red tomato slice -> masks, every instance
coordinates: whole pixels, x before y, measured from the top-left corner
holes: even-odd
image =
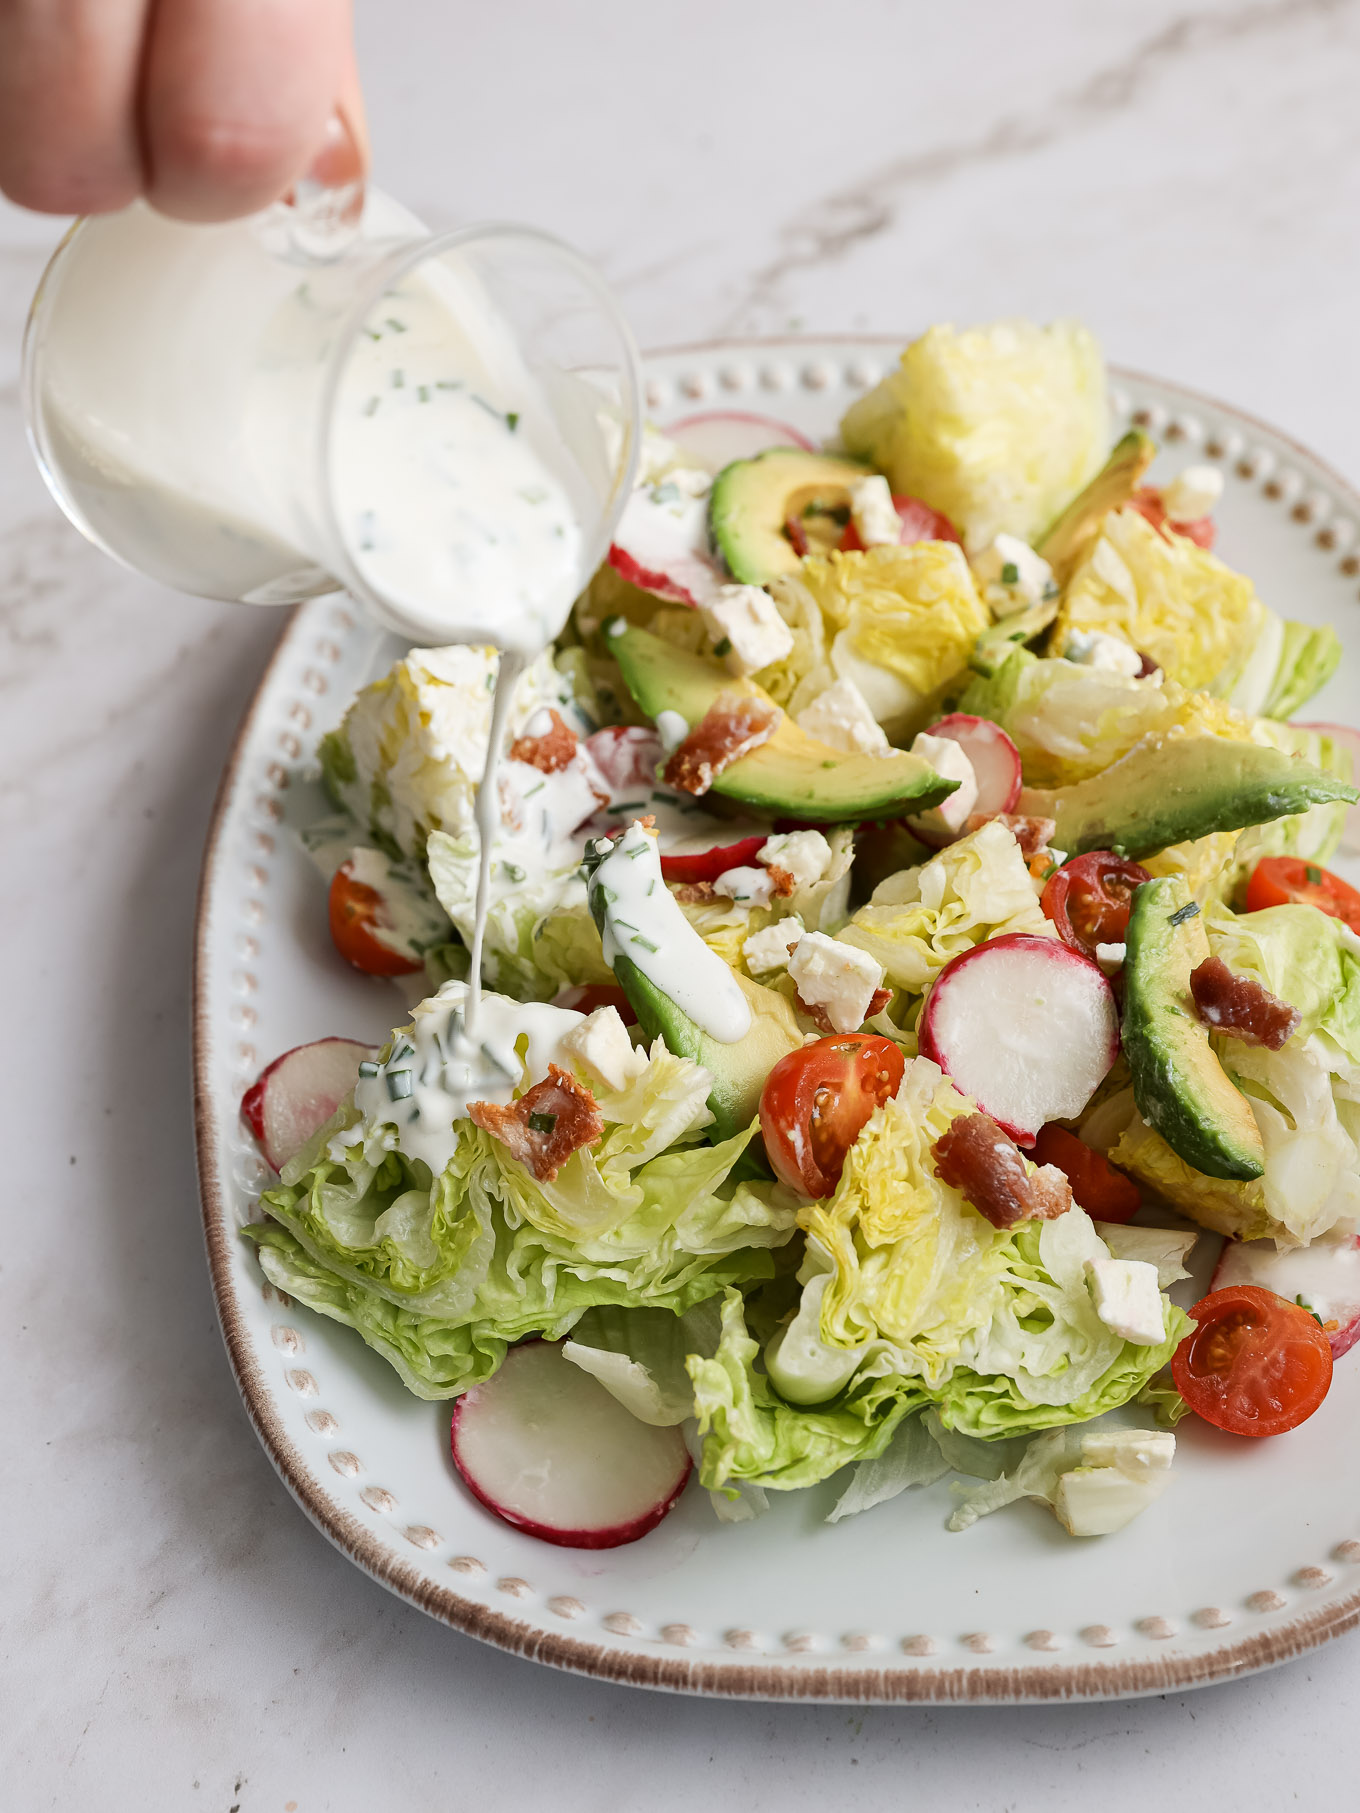
[[[1189,1311],[1198,1326],[1179,1345],[1171,1361],[1176,1386],[1193,1411],[1215,1426],[1238,1435],[1264,1437],[1289,1431],[1312,1415],[1326,1396],[1332,1380],[1332,1351],[1326,1334],[1310,1312],[1259,1286],[1232,1285],[1210,1293]]]
[[[1258,863],[1250,878],[1246,893],[1246,906],[1249,913],[1288,903],[1310,904],[1331,917],[1338,918],[1360,933],[1360,892],[1329,871],[1296,857],[1268,857]]]
[[[416,973],[424,967],[421,961],[395,950],[375,936],[376,929],[390,927],[391,921],[386,901],[378,891],[354,878],[351,864],[347,862],[338,869],[332,881],[329,896],[329,923],[333,941],[340,954],[353,966],[371,975],[389,977]]]
[[[1216,535],[1216,526],[1211,516],[1185,520],[1172,520],[1167,517],[1160,489],[1155,487],[1143,487],[1136,491],[1130,505],[1146,518],[1161,534],[1168,528],[1206,550],[1212,550]]]
[[[809,1198],[830,1196],[839,1181],[848,1150],[874,1110],[895,1093],[902,1080],[905,1064],[902,1052],[891,1040],[876,1035],[854,1034],[826,1037],[786,1056],[770,1072],[761,1097],[760,1118],[767,1154],[779,1179]]]
[[[661,872],[666,882],[693,883],[715,880],[729,869],[754,864],[757,853],[767,840],[764,832],[731,843],[715,844],[706,850],[682,852],[663,852],[660,857]]]
[[[1076,1203],[1093,1218],[1112,1223],[1124,1223],[1130,1221],[1141,1206],[1141,1193],[1134,1182],[1071,1132],[1053,1122],[1040,1129],[1030,1156],[1037,1165],[1054,1165],[1068,1177]]]
[[[909,545],[925,540],[939,540],[960,543],[959,534],[949,519],[921,501],[912,497],[895,495],[893,499],[901,524],[899,545]],[[838,550],[844,552],[863,551],[864,546],[853,520],[847,525]]]
[[[1152,878],[1140,865],[1106,851],[1093,851],[1080,856],[1062,866],[1047,882],[1041,898],[1041,909],[1055,927],[1063,943],[1093,960],[1097,944],[1122,942],[1126,936],[1134,888]]]
[[[636,1024],[637,1017],[623,989],[618,984],[584,984],[575,986],[560,994],[555,1001],[556,1005],[573,1009],[586,1016],[604,1006],[614,1006],[626,1025]]]

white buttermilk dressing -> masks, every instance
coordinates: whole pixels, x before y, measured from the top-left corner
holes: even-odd
[[[457,1123],[467,1117],[468,1104],[480,1101],[508,1104],[521,1081],[531,1086],[546,1076],[549,1062],[566,1063],[561,1040],[585,1017],[577,1011],[542,1003],[521,1003],[493,993],[481,996],[475,1037],[467,1024],[469,985],[453,980],[413,1010],[411,1029],[398,1035],[387,1062],[363,1066],[354,1093],[355,1106],[369,1125],[394,1125],[402,1154],[425,1162],[436,1176],[448,1165],[457,1148]],[[528,1043],[523,1063],[515,1048],[521,1037]]]
[[[441,641],[490,640],[502,648],[533,655],[560,631],[580,581],[583,537],[571,499],[545,459],[544,439],[553,433],[545,400],[508,344],[508,336],[474,286],[441,267],[413,274],[386,296],[365,325],[339,382],[330,457],[338,519],[348,554],[377,597]]]
[[[592,902],[602,896],[605,910],[602,939],[605,962],[613,967],[618,956],[626,957],[699,1028],[720,1043],[736,1043],[751,1029],[751,1009],[729,965],[706,945],[684,915],[662,878],[657,838],[635,821],[614,843],[592,874],[589,885]]]

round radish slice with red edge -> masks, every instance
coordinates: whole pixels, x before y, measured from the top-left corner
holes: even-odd
[[[1040,1128],[1050,1121],[1073,1119],[1082,1111],[1115,1061],[1119,1049],[1118,1012],[1110,984],[1097,966],[1053,938],[1013,933],[981,944],[953,959],[938,975],[928,995],[918,1027],[919,1050],[950,1076],[956,1086],[1022,1145],[1032,1145]]]
[[[767,840],[768,833],[764,831],[731,842],[715,843],[710,840],[712,835],[730,836],[730,827],[715,825],[713,833],[679,840],[660,855],[661,874],[668,883],[695,883],[714,880],[729,869],[753,864],[759,851]]]
[[[331,1037],[294,1048],[272,1061],[242,1099],[241,1112],[271,1167],[277,1171],[328,1121],[355,1086],[360,1062],[373,1056],[374,1048],[346,1038]]]
[[[691,1460],[678,1427],[655,1427],[635,1419],[596,1379],[564,1358],[558,1345],[533,1340],[510,1350],[497,1373],[459,1397],[451,1415],[452,1462],[475,1497],[497,1517],[539,1539],[564,1547],[602,1550],[636,1541],[660,1523],[676,1502],[691,1472]]]
[[[747,459],[775,447],[793,447],[816,452],[815,444],[790,425],[754,413],[718,411],[697,413],[668,426],[663,432],[688,453],[717,469],[739,459]]]
[[[1334,1359],[1343,1356],[1360,1338],[1360,1240],[1350,1234],[1340,1239],[1326,1235],[1303,1247],[1280,1250],[1270,1241],[1226,1241],[1209,1285],[1209,1292],[1236,1285],[1259,1286],[1315,1314],[1327,1336]]]
[[[964,713],[952,713],[929,727],[927,734],[948,739],[959,744],[967,755],[977,780],[978,792],[975,812],[989,816],[1012,813],[1019,798],[1022,782],[1021,758],[1014,742],[1000,726],[990,720]]]
[[[628,583],[666,600],[695,606],[712,596],[715,589],[725,581],[722,571],[709,550],[707,495],[692,497],[672,485],[668,492],[664,480],[655,485],[640,485],[629,497],[608,552],[609,563]]]
[[[1336,740],[1350,752],[1352,764],[1352,781],[1360,785],[1360,731],[1348,726],[1324,722],[1296,724],[1295,728],[1315,732]],[[1347,807],[1340,847],[1341,854],[1360,855],[1360,803]]]

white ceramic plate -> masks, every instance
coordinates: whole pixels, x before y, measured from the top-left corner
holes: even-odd
[[[1272,1442],[1235,1441],[1193,1421],[1181,1426],[1176,1483],[1162,1501],[1116,1537],[1072,1541],[1041,1506],[1011,1508],[959,1536],[946,1533],[948,1483],[910,1493],[845,1525],[824,1524],[835,1485],[775,1498],[771,1514],[750,1524],[720,1527],[698,1488],[644,1541],[610,1552],[578,1552],[537,1543],[490,1516],[461,1486],[448,1462],[448,1407],[417,1402],[358,1337],[273,1293],[238,1231],[267,1175],[238,1117],[239,1097],[264,1063],[284,1049],[329,1033],[377,1040],[403,1016],[394,990],[349,971],[329,947],[322,883],[284,822],[318,735],[398,649],[334,597],[297,612],[245,721],[223,782],[204,867],[198,929],[196,1109],[206,1241],[224,1339],[248,1412],[275,1467],[315,1525],[369,1574],[441,1620],[517,1653],[607,1678],[678,1690],[768,1698],[1003,1701],[1120,1697],[1221,1680],[1287,1659],[1360,1621],[1360,1446],[1348,1438],[1360,1412],[1360,1352],[1340,1363],[1327,1406],[1298,1432]],[[1360,723],[1360,626],[1356,619],[1360,496],[1280,433],[1196,394],[1123,372],[1114,381],[1118,426],[1140,421],[1164,443],[1163,468],[1209,459],[1226,473],[1219,548],[1283,615],[1337,623],[1348,644],[1342,670],[1306,715]],[[894,342],[840,339],[701,346],[655,356],[648,363],[648,410],[661,425],[722,407],[768,414],[820,439],[893,359]]]

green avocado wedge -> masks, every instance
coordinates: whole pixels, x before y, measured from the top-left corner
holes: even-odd
[[[785,525],[791,517],[803,524],[811,551],[823,553],[839,545],[850,503],[850,484],[868,474],[871,468],[840,457],[792,447],[770,449],[752,458],[732,462],[717,474],[710,497],[709,522],[710,536],[736,581],[759,585],[800,568],[800,556],[788,538]]]
[[[714,781],[712,791],[774,817],[787,816],[828,824],[903,817],[924,811],[942,802],[959,784],[941,777],[924,759],[902,751],[886,756],[847,754],[808,736],[784,713],[769,741],[723,770]],[[606,643],[638,705],[654,722],[662,712],[677,713],[691,731],[723,693],[769,698],[753,681],[733,678],[719,665],[616,618],[605,626]]]
[[[1064,583],[1095,536],[1109,511],[1123,507],[1131,499],[1144,473],[1157,455],[1156,444],[1142,431],[1135,428],[1118,440],[1104,466],[1064,510],[1036,544],[1036,551],[1050,564],[1060,585]]]
[[[1211,1047],[1208,1032],[1196,1013],[1190,987],[1191,972],[1211,954],[1202,918],[1181,877],[1164,877],[1144,883],[1135,890],[1126,943],[1122,1040],[1139,1114],[1186,1163],[1206,1176],[1246,1182],[1264,1175],[1265,1155],[1261,1135],[1247,1100],[1234,1086]]]
[[[1110,768],[1073,786],[1049,790],[1025,790],[1020,810],[1055,820],[1054,845],[1072,857],[1092,850],[1110,850],[1136,860],[1179,843],[1300,813],[1316,804],[1360,798],[1355,789],[1301,760],[1273,748],[1214,735],[1170,735],[1145,738]]]

